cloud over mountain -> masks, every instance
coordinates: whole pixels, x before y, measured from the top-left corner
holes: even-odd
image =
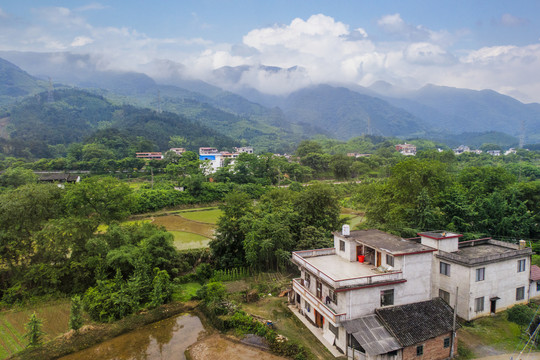
[[[98,24],[90,20],[89,13],[104,11],[109,7],[93,3],[79,8],[55,7],[35,8],[28,19],[22,19],[0,8],[0,51],[68,52],[80,55],[90,55],[82,66],[92,66],[104,70],[142,71],[151,76],[165,78],[172,76],[203,80],[228,89],[251,88],[270,94],[288,94],[309,85],[328,83],[352,83],[366,87],[380,80],[404,87],[417,88],[429,83],[440,85],[477,89],[489,88],[518,98],[523,101],[540,101],[540,42],[524,45],[487,46],[478,48],[459,47],[470,34],[468,29],[450,31],[412,23],[397,13],[385,14],[374,20],[375,28],[353,26],[325,14],[316,14],[303,18],[297,17],[288,22],[255,28],[247,32],[235,43],[217,42],[201,37],[186,37],[172,32],[166,36],[151,36],[135,28]],[[497,20],[497,24],[510,30],[527,24],[527,20],[506,12]],[[227,67],[244,67],[234,82],[229,78],[216,75],[215,70]]]

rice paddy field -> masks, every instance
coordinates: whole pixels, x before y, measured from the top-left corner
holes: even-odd
[[[341,218],[347,218],[346,224],[350,224],[350,229],[353,230],[360,224],[365,220],[365,214],[362,212],[353,209],[347,208],[342,208]]]
[[[50,340],[61,334],[65,333],[68,329],[68,324],[70,309],[70,300],[56,301],[52,303],[30,306],[24,309],[5,311],[0,312],[0,359],[4,359],[21,350],[26,346],[27,340],[23,337],[26,332],[25,325],[29,320],[30,315],[35,311],[37,316],[43,323],[42,329],[45,333],[44,337],[44,341]]]

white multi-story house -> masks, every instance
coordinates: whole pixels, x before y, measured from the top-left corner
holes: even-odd
[[[450,357],[455,346],[453,331],[448,325],[452,312],[431,301],[439,297],[453,307],[455,303],[456,290],[459,286],[457,314],[467,320],[501,310],[516,303],[527,301],[529,294],[530,249],[489,239],[464,242],[458,245],[459,234],[440,232],[421,233],[419,239],[405,239],[376,230],[349,231],[346,225],[341,233],[334,233],[334,248],[292,252],[292,260],[300,269],[301,277],[292,281],[293,291],[290,298],[299,315],[305,317],[322,337],[327,347],[355,359],[402,359],[413,357],[414,349],[419,354],[436,354],[426,358],[441,359]],[[400,309],[416,303],[425,304],[414,308],[418,309],[425,308],[440,309],[441,314],[431,314],[432,318],[428,321],[438,325],[423,336],[416,337],[418,344],[405,341],[398,336],[384,317],[389,312],[380,310],[390,308]],[[411,314],[413,322],[426,322],[425,314]],[[484,308],[480,308],[480,298],[484,299]]]
[[[426,232],[420,234],[422,243],[437,249],[433,263],[432,272],[432,293],[442,298],[450,304],[454,306],[456,293],[458,297],[457,306],[457,313],[461,318],[468,320],[498,312],[516,304],[528,302],[530,297],[529,290],[530,269],[532,249],[526,248],[524,240],[518,245],[495,240],[488,238],[461,242],[457,241],[461,235],[448,232]]]

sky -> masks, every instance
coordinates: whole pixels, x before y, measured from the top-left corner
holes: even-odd
[[[407,0],[336,0],[332,1],[310,0],[211,0],[153,1],[131,0],[102,1],[0,0],[0,51],[31,51],[64,54],[69,53],[89,55],[86,60],[98,69],[144,72],[160,81],[175,75],[203,80],[231,90],[243,87],[251,87],[265,93],[280,95],[289,93],[302,87],[322,83],[353,83],[364,87],[381,80],[402,88],[417,88],[429,84],[475,89],[491,89],[514,97],[523,102],[540,102],[540,1],[462,0]],[[250,66],[233,80],[216,74],[216,68]],[[277,67],[290,70],[271,71],[261,66]]]

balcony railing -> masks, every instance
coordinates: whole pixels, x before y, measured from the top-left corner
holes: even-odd
[[[302,285],[302,279],[293,279],[293,289],[296,293],[300,294],[303,298],[311,304],[311,306],[336,326],[342,321],[346,319],[346,313],[338,313],[325,304]]]
[[[305,259],[316,256],[335,255],[335,248],[330,249],[322,249],[293,252],[292,257],[292,261],[298,265],[305,268],[310,273],[320,279],[334,289],[364,286],[384,282],[400,281],[404,279],[401,271],[392,271],[381,273],[374,272],[370,275],[366,275],[345,279],[335,279],[325,273]],[[367,266],[359,263],[358,266]]]

